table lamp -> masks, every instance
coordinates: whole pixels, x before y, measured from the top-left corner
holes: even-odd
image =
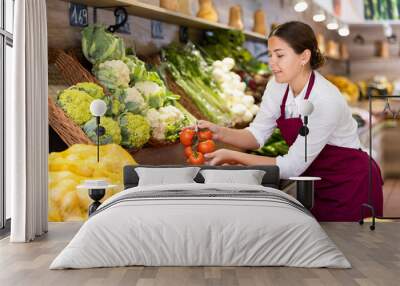
[[[303,124],[304,125],[300,128],[299,133],[300,135],[305,137],[305,162],[307,162],[307,136],[309,132],[309,130],[307,126],[308,124],[308,116],[313,112],[314,108],[313,104],[308,100],[304,99],[299,101],[297,105],[298,107],[299,114],[304,117]]]
[[[96,99],[91,102],[90,107],[90,111],[92,115],[96,117],[96,122],[97,128],[96,126],[97,146],[97,162],[99,162],[99,151],[100,139],[99,141],[100,136],[104,135],[105,133],[105,129],[104,127],[100,125],[100,117],[104,115],[107,109],[107,105],[104,101],[99,99]]]
[[[297,192],[296,197],[307,209],[311,210],[314,205],[314,182],[322,179],[319,177],[305,177],[299,176],[301,177],[291,177],[288,179],[296,181],[297,188]],[[300,135],[305,137],[305,162],[307,162],[307,136],[309,132],[308,126],[308,116],[313,112],[314,108],[313,104],[308,100],[304,99],[297,102],[298,110],[299,114],[304,118],[303,122],[303,126],[300,128],[299,133]]]

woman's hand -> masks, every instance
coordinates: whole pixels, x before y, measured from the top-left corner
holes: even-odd
[[[237,151],[235,151],[227,149],[220,149],[210,153],[208,153],[204,155],[208,165],[220,165],[233,164],[237,164],[237,162],[235,158],[236,156]]]
[[[219,126],[218,125],[208,121],[203,120],[199,120],[197,123],[197,127],[200,129],[209,129],[213,134],[212,140],[221,141],[223,137],[223,127]]]

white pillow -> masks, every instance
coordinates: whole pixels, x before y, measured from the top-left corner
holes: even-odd
[[[266,172],[262,170],[225,170],[209,169],[201,170],[200,172],[204,178],[206,183],[227,183],[244,184],[257,185],[261,185],[264,176]]]
[[[134,169],[138,175],[139,179],[138,186],[159,185],[170,184],[174,184],[195,183],[194,179],[201,168],[197,167],[193,167],[173,168],[154,168],[138,167]]]

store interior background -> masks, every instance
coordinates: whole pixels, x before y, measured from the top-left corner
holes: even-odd
[[[242,17],[245,29],[250,30],[253,25],[253,14],[255,10],[261,8],[265,11],[267,26],[269,30],[272,23],[281,23],[293,20],[303,21],[311,25],[316,33],[322,33],[326,40],[332,39],[346,44],[350,56],[348,61],[328,59],[326,65],[319,70],[323,75],[332,74],[345,76],[354,81],[370,79],[377,75],[385,75],[388,80],[392,81],[400,78],[400,46],[398,42],[389,45],[390,54],[389,58],[381,58],[376,56],[376,42],[385,40],[382,24],[359,24],[355,23],[350,25],[350,35],[346,37],[340,37],[337,32],[327,30],[324,23],[316,23],[312,21],[312,8],[300,14],[294,11],[292,1],[285,0],[277,1],[213,0],[219,15],[219,22],[228,23],[229,11],[228,7],[235,4],[240,4],[243,12]],[[392,144],[400,140],[400,128],[396,122],[392,122],[374,126],[373,132],[373,142],[374,154],[381,166],[385,177],[386,187],[385,193],[386,203],[391,202],[386,215],[391,216],[396,213],[394,209],[400,205],[400,195],[391,190],[400,187],[400,182],[396,179],[400,177],[400,144]],[[151,20],[129,15],[130,35],[120,34],[127,45],[133,47],[138,55],[147,56],[159,52],[160,48],[174,42],[179,42],[179,27],[168,23],[162,23],[164,39],[152,39],[151,34]],[[48,42],[49,48],[67,49],[81,47],[81,28],[71,27],[69,21],[69,2],[58,0],[47,0],[48,28]],[[181,153],[174,153],[176,148],[167,147],[169,156],[165,158],[149,150],[142,150],[135,158],[138,162],[161,164],[178,163],[172,160]],[[67,147],[50,127],[50,151],[62,151]],[[97,23],[114,24],[113,12],[102,9],[97,9]],[[265,43],[258,41],[247,41],[246,46],[255,56],[266,51]],[[360,15],[356,15],[351,11],[342,8],[342,17],[356,21]],[[359,134],[365,149],[368,145],[368,129],[364,128]],[[189,29],[190,38],[195,41],[201,36],[201,30]],[[375,102],[373,107],[375,111],[383,110],[385,101]],[[362,35],[366,42],[362,45],[354,42],[355,35]],[[363,102],[358,102],[353,106],[368,110],[367,100]],[[400,25],[392,25],[393,33],[400,36]],[[89,24],[93,22],[93,8],[89,7]],[[193,1],[192,13],[194,16],[198,8],[197,1]],[[159,0],[142,1],[144,3],[158,5]],[[57,84],[50,88],[51,92],[57,90]],[[322,7],[325,1],[317,1]],[[267,56],[260,59],[267,61]],[[399,104],[393,106],[398,108]]]

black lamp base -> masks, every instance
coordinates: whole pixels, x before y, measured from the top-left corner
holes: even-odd
[[[100,200],[104,197],[106,189],[89,189],[89,196],[94,202],[89,206],[88,213],[90,217],[92,213],[94,213],[101,204]]]
[[[296,189],[297,200],[301,202],[308,210],[312,209],[314,205],[314,182],[313,180],[307,181],[308,180],[297,181],[296,183],[297,187]]]

